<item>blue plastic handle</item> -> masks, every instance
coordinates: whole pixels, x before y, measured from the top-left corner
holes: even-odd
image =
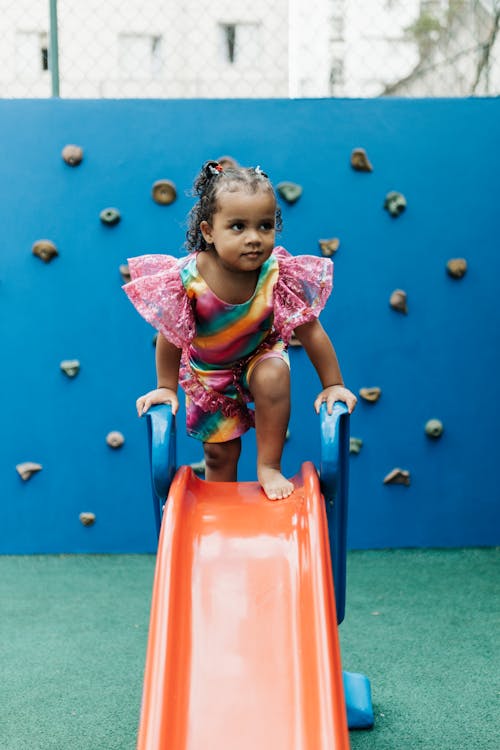
[[[167,404],[159,404],[151,407],[146,414],[148,430],[148,436],[153,504],[157,532],[159,536],[163,509],[176,468],[176,440],[175,417],[172,413],[171,406]]]
[[[346,582],[347,524],[349,452],[349,412],[344,402],[335,402],[330,416],[327,411],[326,403],[322,405],[320,411],[321,447],[320,480],[325,501],[334,580],[338,625],[343,621],[345,614]]]

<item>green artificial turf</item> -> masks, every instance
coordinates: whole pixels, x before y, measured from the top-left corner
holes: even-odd
[[[340,629],[344,669],[366,673],[371,679],[376,723],[374,730],[350,732],[352,749],[393,750],[420,748],[434,750],[496,750],[500,746],[499,697],[499,551],[492,549],[410,550],[352,552],[348,559],[347,617]],[[139,713],[152,581],[155,561],[153,556],[79,556],[0,557],[0,750],[134,750]]]
[[[352,750],[414,750],[497,750],[500,746],[500,598],[500,551],[493,549],[460,549],[455,550],[403,550],[353,552],[348,557],[348,586],[346,618],[340,629],[343,664],[348,671],[361,672],[370,677],[375,717],[374,731],[350,733]]]

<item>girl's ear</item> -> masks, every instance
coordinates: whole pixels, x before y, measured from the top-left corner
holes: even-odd
[[[200,223],[200,230],[204,239],[208,244],[212,244],[213,241],[212,236],[212,228],[208,222],[205,220]]]

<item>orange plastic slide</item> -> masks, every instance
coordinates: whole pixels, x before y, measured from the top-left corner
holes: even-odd
[[[297,489],[287,500],[268,501],[257,483],[218,483],[199,480],[189,467],[179,469],[171,486],[161,529],[153,593],[138,750],[343,750],[349,747],[326,516],[315,467],[307,461],[293,481]]]

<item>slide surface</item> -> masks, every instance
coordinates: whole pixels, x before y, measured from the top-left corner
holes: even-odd
[[[188,466],[180,468],[172,482],[161,529],[153,593],[138,750],[343,750],[349,747],[326,516],[316,471],[312,463],[304,463],[300,474],[293,478],[296,489],[288,499],[270,502],[256,483],[218,483],[199,480]]]

